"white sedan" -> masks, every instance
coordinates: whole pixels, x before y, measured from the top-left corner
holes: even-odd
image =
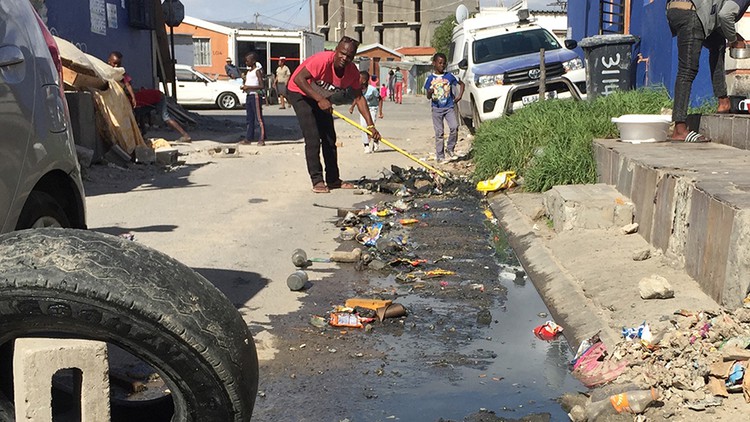
[[[177,83],[177,102],[182,105],[215,105],[222,109],[232,109],[245,104],[246,94],[240,89],[241,83],[240,79],[227,81],[215,80],[194,69],[190,66],[177,64],[175,68]]]

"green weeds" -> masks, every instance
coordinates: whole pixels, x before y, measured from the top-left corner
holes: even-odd
[[[474,141],[474,153],[476,165],[475,178],[479,180],[493,177],[499,171],[514,170],[525,179],[526,191],[541,192],[560,184],[596,183],[596,165],[593,157],[592,140],[596,138],[613,138],[618,136],[617,126],[609,119],[626,114],[659,114],[663,109],[671,107],[672,103],[665,88],[645,88],[637,90],[616,93],[593,101],[558,100],[538,102],[523,108],[512,115],[488,122],[481,126]]]

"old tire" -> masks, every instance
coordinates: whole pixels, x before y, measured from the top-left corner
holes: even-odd
[[[220,109],[226,110],[230,110],[235,108],[239,105],[239,101],[236,95],[232,93],[228,92],[224,92],[219,95],[217,99],[217,104]]]
[[[170,388],[174,409],[171,421],[219,422],[250,420],[257,391],[258,365],[254,343],[245,323],[230,302],[209,282],[189,268],[166,255],[128,240],[88,231],[65,229],[36,229],[0,235],[0,347],[7,347],[13,339],[21,337],[55,337],[93,339],[115,344],[146,362],[161,374]],[[5,385],[0,398],[12,396]],[[7,400],[0,408],[8,408]]]
[[[32,191],[29,195],[23,208],[17,223],[16,230],[31,228],[58,227],[70,227],[70,222],[62,206],[50,195],[45,192],[37,191]]]

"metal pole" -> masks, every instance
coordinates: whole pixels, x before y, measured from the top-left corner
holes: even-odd
[[[340,15],[339,23],[340,21],[340,34],[339,39],[343,38],[345,35],[345,2],[344,0],[340,0],[339,17]]]
[[[313,0],[309,0],[309,10],[310,28],[310,32],[315,32],[315,25],[313,12],[314,2]]]
[[[173,86],[172,93],[172,98],[177,102],[177,82],[175,66],[176,62],[175,54],[174,31],[173,26],[170,25],[170,33],[171,55],[171,63],[173,79],[172,86]],[[169,0],[170,20],[173,13],[172,0]]]
[[[543,102],[546,98],[546,75],[545,54],[545,50],[540,48],[540,73],[539,100]]]

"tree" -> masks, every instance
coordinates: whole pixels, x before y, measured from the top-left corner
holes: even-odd
[[[435,30],[431,42],[431,46],[435,48],[437,52],[444,53],[447,57],[449,54],[449,50],[452,38],[453,29],[456,24],[456,20],[454,15],[450,15],[444,19],[440,25]]]

